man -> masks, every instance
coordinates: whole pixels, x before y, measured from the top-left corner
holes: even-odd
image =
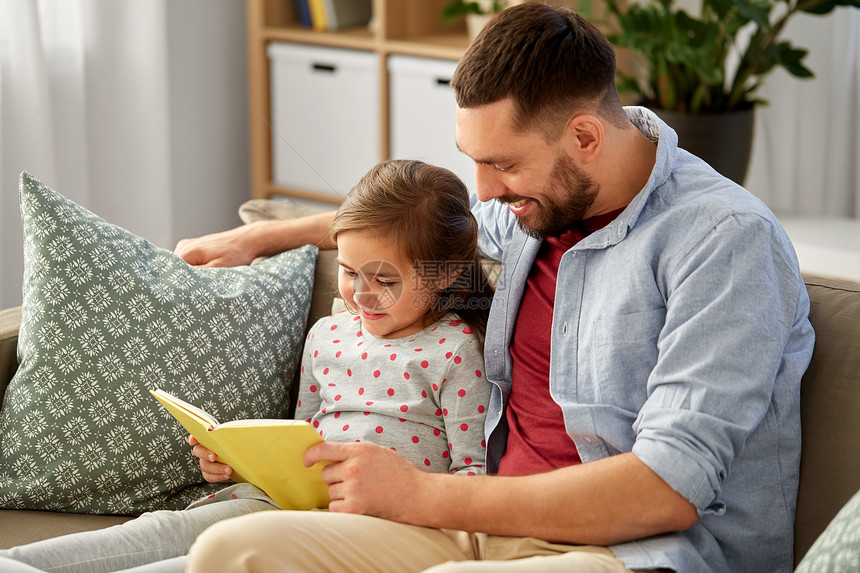
[[[773,215],[751,195],[678,147],[676,134],[648,110],[622,108],[614,84],[615,62],[612,47],[595,28],[571,10],[528,3],[503,11],[468,48],[452,81],[457,97],[457,144],[477,165],[477,200],[472,208],[481,228],[481,251],[504,262],[485,341],[486,377],[494,385],[486,432],[490,475],[466,478],[421,472],[392,451],[366,444],[324,443],[307,451],[306,462],[333,461],[323,472],[332,496],[331,512],[266,512],[225,522],[205,533],[192,551],[192,571],[212,566],[347,570],[363,566],[378,570],[438,570],[715,571],[791,571],[793,522],[800,450],[799,385],[814,345],[806,292],[791,245]],[[330,214],[306,220],[258,225],[178,245],[177,251],[193,264],[232,264],[322,238]],[[211,480],[223,479],[225,468],[196,450]]]

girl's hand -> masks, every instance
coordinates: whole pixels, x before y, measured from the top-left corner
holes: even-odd
[[[308,449],[304,457],[304,464],[309,467],[317,462],[331,462],[322,469],[322,477],[329,487],[329,495],[332,501],[329,507],[330,511],[365,514],[409,523],[409,509],[406,504],[411,501],[417,501],[422,478],[428,475],[391,449],[367,442],[342,443],[334,442],[323,442]]]
[[[215,453],[202,446],[193,436],[189,436],[188,443],[193,446],[192,452],[194,456],[200,458],[200,466],[204,479],[208,482],[213,483],[230,481],[233,469],[230,466],[216,461],[217,457]]]

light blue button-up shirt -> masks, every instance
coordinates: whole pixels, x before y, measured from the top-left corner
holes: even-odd
[[[656,162],[647,184],[615,220],[565,252],[559,267],[551,335],[550,392],[563,411],[565,425],[584,462],[631,451],[699,510],[699,523],[690,529],[610,547],[631,569],[668,567],[681,572],[792,571],[793,527],[800,455],[799,383],[812,354],[814,335],[808,319],[809,301],[792,245],[772,213],[746,190],[719,175],[700,159],[677,147],[677,134],[647,109],[627,108],[628,115],[644,134],[658,140]],[[484,345],[487,377],[494,385],[487,421],[488,466],[493,472],[505,447],[507,431],[503,413],[512,382],[509,346],[526,280],[541,242],[522,233],[508,208],[496,202],[481,203],[473,199],[473,211],[481,226],[480,246],[483,254],[503,262]]]

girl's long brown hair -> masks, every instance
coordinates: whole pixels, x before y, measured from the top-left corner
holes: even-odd
[[[491,300],[494,292],[482,267],[477,245],[478,226],[470,210],[468,191],[460,179],[449,170],[414,160],[389,160],[376,165],[350,191],[341,205],[330,228],[331,239],[336,243],[338,234],[349,230],[370,230],[397,245],[408,260],[412,261],[418,275],[432,284],[432,279],[456,275],[453,283],[438,292],[425,319],[424,327],[436,322],[449,312],[455,312],[483,341]]]

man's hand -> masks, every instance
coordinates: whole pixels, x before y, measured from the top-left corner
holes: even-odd
[[[200,458],[200,467],[204,478],[207,482],[214,483],[230,481],[232,473],[232,468],[225,464],[217,462],[217,457],[215,453],[202,446],[193,436],[188,436],[188,443],[193,446],[192,452],[194,456]]]
[[[346,443],[324,442],[309,448],[304,457],[305,466],[310,466],[317,462],[333,462],[322,469],[322,477],[329,487],[329,494],[332,500],[329,507],[330,511],[365,514],[397,521],[407,521],[407,503],[416,500],[422,478],[429,476],[393,450],[367,442]]]
[[[234,229],[197,238],[180,240],[175,249],[175,253],[191,265],[206,267],[222,267],[246,265],[252,262],[256,254],[246,243],[247,228],[239,227]]]
[[[257,257],[272,255],[308,244],[312,244],[322,249],[333,249],[335,245],[328,232],[336,211],[327,211],[318,214],[287,220],[262,220],[240,226],[230,230],[197,238],[180,240],[174,252],[191,265],[208,267],[248,265]]]
[[[331,510],[369,515],[421,526],[484,532],[503,536],[530,536],[562,543],[609,545],[692,527],[698,519],[696,508],[676,492],[631,452],[591,462],[529,476],[461,476],[423,471],[392,450],[368,443],[345,443],[325,442],[309,448],[304,457],[305,466],[322,461],[334,462],[321,472],[332,499]]]

